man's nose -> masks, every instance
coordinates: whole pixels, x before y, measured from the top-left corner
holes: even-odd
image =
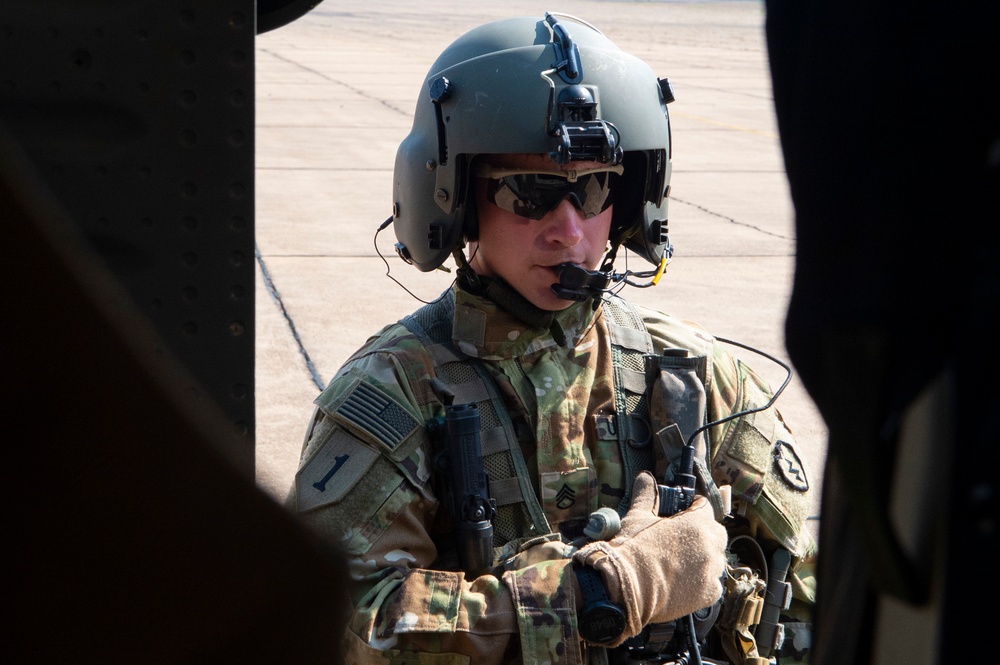
[[[572,246],[580,242],[584,236],[582,224],[585,220],[582,213],[574,204],[568,196],[562,200],[544,219],[546,226],[544,230],[544,236],[546,240],[568,246]]]

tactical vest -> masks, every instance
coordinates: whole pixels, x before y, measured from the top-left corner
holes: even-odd
[[[651,338],[634,306],[620,297],[605,297],[602,305],[612,350],[615,415],[600,417],[597,423],[598,438],[617,441],[627,482],[643,470],[654,471],[658,478],[670,477],[669,461],[677,460],[688,436],[707,422],[704,387],[706,379],[705,357],[654,351]],[[502,562],[517,553],[523,543],[552,532],[534,490],[521,445],[534,443],[534,431],[519,417],[513,419],[491,375],[482,362],[461,352],[452,342],[455,296],[451,293],[423,307],[400,322],[422,342],[435,365],[437,375],[453,393],[455,403],[476,403],[480,415],[483,462],[489,481],[489,493],[495,504],[493,562]],[[766,665],[768,658],[758,657],[757,641],[751,632],[755,625],[762,623],[771,631],[782,630],[775,617],[762,622],[765,583],[747,568],[731,567],[720,623],[724,633],[723,646],[732,661],[746,665]],[[695,472],[720,516],[722,499],[708,469],[706,442],[700,441]],[[777,603],[786,608],[791,590],[782,578],[771,595],[783,597]],[[625,482],[624,495],[616,510],[623,517],[631,504],[631,483]],[[607,664],[605,649],[588,649],[588,663]],[[769,647],[779,648],[784,634],[768,636]]]
[[[476,403],[479,408],[484,467],[488,475],[490,494],[496,506],[494,521],[494,561],[501,561],[514,554],[522,543],[551,531],[533,487],[521,446],[533,442],[534,434],[528,424],[519,418],[513,420],[493,379],[482,362],[461,352],[452,342],[452,326],[454,314],[454,296],[448,295],[421,308],[401,321],[422,342],[435,364],[438,378],[445,382],[454,394],[456,403]],[[655,458],[650,426],[645,365],[647,356],[653,353],[652,342],[640,316],[631,304],[618,297],[604,299],[603,309],[611,343],[614,378],[615,415],[601,417],[597,423],[598,437],[618,440],[622,462],[628,478],[634,478],[641,470],[654,470]],[[626,482],[625,495],[616,510],[623,516],[631,502],[631,486]]]

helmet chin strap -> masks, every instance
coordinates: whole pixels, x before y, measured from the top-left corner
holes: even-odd
[[[565,347],[567,343],[567,336],[556,316],[556,312],[542,309],[532,303],[500,277],[488,277],[477,274],[461,250],[456,249],[452,254],[459,265],[457,272],[457,282],[460,287],[473,294],[485,297],[515,317],[532,327],[548,329],[554,340],[560,346]]]
[[[485,297],[530,326],[548,328],[554,320],[554,313],[537,307],[528,300],[500,277],[490,277],[477,274],[460,249],[452,254],[460,264],[457,270],[457,283],[465,290],[476,295]]]

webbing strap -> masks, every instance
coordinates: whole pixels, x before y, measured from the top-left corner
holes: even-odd
[[[490,399],[490,394],[480,377],[475,378],[477,379],[460,383],[448,383],[449,387],[454,394],[454,399],[456,404],[479,402]]]
[[[522,491],[519,478],[515,477],[495,481],[491,481],[489,488],[490,495],[498,507],[515,503],[522,501]]]
[[[646,354],[653,352],[651,337],[646,329],[638,312],[630,302],[617,296],[613,296],[604,299],[603,306],[612,316],[604,318],[613,344],[628,350]]]
[[[481,430],[481,446],[483,457],[487,456],[507,450],[508,444],[508,439],[507,434],[502,426],[501,427],[485,428]]]
[[[603,300],[604,316],[613,350],[612,355],[613,362],[615,405],[618,418],[617,432],[620,452],[625,474],[624,495],[617,509],[620,515],[625,515],[631,503],[631,482],[642,470],[652,470],[654,459],[651,441],[648,437],[648,402],[645,373],[632,368],[644,367],[643,356],[653,352],[652,340],[640,316],[631,303],[617,296],[609,296]],[[647,441],[636,440],[635,433],[639,429],[632,424],[637,418],[646,424]],[[631,400],[626,393],[633,393]],[[630,409],[630,402],[636,405]]]
[[[650,338],[644,327],[638,329],[621,325],[614,321],[606,321],[609,334],[616,344],[627,349],[644,353],[648,353],[652,351]],[[618,298],[605,300],[605,307],[611,302],[617,303],[613,307],[622,310],[621,303],[628,304],[625,300]],[[629,321],[636,322],[641,326],[641,320],[636,312],[629,307]]]
[[[646,385],[646,373],[622,367],[618,376],[621,382],[616,384],[616,388],[620,387],[626,390],[637,394],[641,394],[645,391]]]
[[[447,362],[452,362],[464,359],[464,355],[459,355],[450,344],[445,344],[434,343],[425,345],[426,350],[437,365],[443,364]],[[415,331],[407,325],[411,332]]]

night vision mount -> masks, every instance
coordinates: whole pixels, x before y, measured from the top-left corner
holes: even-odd
[[[618,129],[612,124],[596,117],[597,102],[591,89],[581,84],[584,74],[578,46],[564,26],[560,24],[553,14],[546,12],[545,19],[553,33],[556,58],[553,69],[568,86],[563,88],[556,99],[554,86],[551,93],[549,114],[550,156],[556,163],[563,164],[573,161],[594,161],[613,164],[619,163],[623,155]]]

